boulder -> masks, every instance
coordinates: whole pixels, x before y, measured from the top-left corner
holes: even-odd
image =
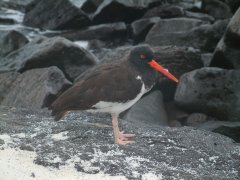
[[[112,40],[115,38],[123,38],[127,36],[127,29],[126,24],[122,22],[119,22],[117,23],[102,24],[100,25],[90,26],[84,29],[68,31],[61,33],[61,36],[68,39],[73,41],[80,40],[91,40],[95,39],[104,40]]]
[[[204,113],[221,120],[230,121],[240,121],[240,103],[239,94],[240,82],[239,78],[240,72],[239,70],[226,70],[218,68],[205,67],[185,74],[181,77],[175,95],[175,101],[179,107],[192,112],[200,112]]]
[[[136,1],[116,0],[104,0],[103,2],[92,15],[90,15],[91,18],[94,24],[98,24],[123,21],[123,22],[130,23],[137,19],[138,19],[143,16],[144,13],[147,8],[152,5],[161,4],[161,1],[157,0],[140,0]]]
[[[198,19],[203,21],[214,22],[215,18],[209,15],[204,13],[198,12],[185,11],[184,17],[193,18]]]
[[[17,22],[13,19],[9,18],[0,17],[0,24],[3,25],[11,25],[16,23]]]
[[[38,68],[42,68],[52,66],[56,66],[60,68],[68,78],[72,80],[83,72],[90,67],[96,64],[97,59],[94,55],[83,48],[66,39],[59,37],[49,38],[45,38],[37,38],[32,41],[23,47],[9,54],[2,59],[0,61],[1,66],[0,71],[9,71],[13,70],[16,71],[23,72],[29,69]]]
[[[203,53],[202,55],[201,53],[201,58],[204,65],[204,67],[209,67],[213,56],[213,53]]]
[[[18,49],[22,47],[29,42],[27,38],[21,33],[17,31],[13,30],[9,31],[1,31],[0,36],[0,59],[2,55],[3,56],[4,56],[13,51]]]
[[[42,0],[37,2],[31,7],[33,8],[28,10],[24,18],[23,24],[27,26],[35,27],[43,29],[49,29],[53,30],[60,29],[66,29],[81,28],[86,26],[90,24],[90,20],[86,14],[81,8],[83,5],[85,1],[81,1],[63,0],[58,0],[57,2],[54,0]]]
[[[2,99],[0,102],[1,105],[17,107],[21,107],[33,109],[38,109],[42,107],[48,107],[56,98],[59,95],[65,90],[71,86],[71,83],[65,78],[63,73],[56,67],[51,67],[47,68],[37,69],[27,71],[22,74],[12,72],[0,74],[0,78],[1,86],[0,84],[1,95],[0,99]]]
[[[182,7],[174,5],[166,4],[164,5],[158,6],[148,10],[144,15],[143,18],[156,17],[165,18],[169,18],[180,17],[184,16],[184,9]]]
[[[69,179],[157,179],[238,179],[240,170],[239,168],[240,156],[239,154],[240,146],[231,139],[219,134],[187,127],[180,128],[158,127],[149,128],[144,126],[140,128],[136,128],[129,123],[125,125],[128,133],[130,129],[137,134],[135,144],[124,146],[114,145],[110,117],[82,112],[69,114],[63,121],[55,122],[49,117],[49,113],[45,111],[41,111],[33,113],[27,109],[0,107],[0,147],[1,167],[0,178],[18,179],[20,177],[27,179],[59,179],[60,176]]]
[[[170,45],[194,47],[203,51],[211,52],[215,49],[216,45],[221,38],[225,31],[226,25],[227,27],[228,20],[218,21],[213,24],[206,24],[206,21],[194,20],[189,20],[188,18],[184,18],[184,22],[186,20],[186,24],[183,23],[183,20],[179,20],[180,18],[177,19],[161,20],[156,24],[152,28],[146,37],[145,42],[151,45],[156,46]],[[164,20],[166,22],[160,22]],[[181,21],[183,24],[182,26]],[[198,22],[194,23],[191,22]],[[165,24],[167,25],[162,25]]]
[[[240,143],[240,122],[232,122],[211,120],[204,123],[198,125],[197,128],[206,130],[218,133],[226,136],[229,137],[234,140],[238,143]]]
[[[154,52],[156,60],[165,68],[169,70],[176,78],[178,78],[183,74],[190,71],[203,67],[199,50],[192,48],[183,47],[169,46],[157,46],[159,47],[154,47],[152,48]],[[159,82],[157,88],[163,93],[165,101],[169,101],[173,100],[174,95],[176,87],[176,83],[172,81],[171,81],[164,76],[160,74],[159,75]]]
[[[155,24],[161,19],[158,17],[152,17],[150,18],[145,18],[137,20],[131,23],[131,29],[132,35],[134,39],[135,43],[141,42],[144,41],[147,34],[154,24]]]
[[[240,69],[240,64],[239,60],[240,54],[240,33],[239,29],[240,25],[240,8],[239,8],[232,18],[227,27],[227,28],[226,32],[222,38],[219,42],[214,52],[214,54],[211,62],[211,66],[225,68],[230,68]]]
[[[153,91],[146,95],[142,98],[135,104],[134,104],[128,112],[124,115],[123,120],[133,124],[133,126],[140,127],[149,127],[164,126],[168,126],[168,118],[166,112],[164,108],[163,96],[161,92],[162,91]]]
[[[224,19],[229,18],[233,15],[232,14],[230,7],[226,4],[225,3],[218,0],[203,0],[202,3],[202,10],[212,16],[216,19]]]
[[[35,0],[6,0],[8,1],[3,0],[0,5],[2,6],[0,7],[5,7],[5,8],[17,10],[23,12],[25,12],[27,7],[30,5],[28,4],[30,4]]]

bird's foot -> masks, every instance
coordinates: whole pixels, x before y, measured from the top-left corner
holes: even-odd
[[[136,134],[123,134],[123,132],[119,132],[119,134],[117,138],[115,139],[115,143],[121,145],[123,145],[132,144],[136,142],[129,139],[136,136],[134,135]]]

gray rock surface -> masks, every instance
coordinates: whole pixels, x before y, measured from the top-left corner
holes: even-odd
[[[18,49],[22,47],[29,42],[27,38],[21,33],[17,31],[13,30],[9,31],[0,31],[0,56],[4,56],[13,51]]]
[[[74,30],[61,33],[60,36],[61,36],[73,41],[82,40],[90,40],[94,39],[105,40],[112,40],[115,38],[123,38],[127,36],[127,27],[125,23],[123,22],[118,22],[116,23],[112,23],[90,26],[86,28],[79,30]]]
[[[185,74],[181,77],[175,95],[175,102],[182,108],[189,110],[193,112],[202,112],[207,114],[218,119],[228,121],[240,121],[240,101],[239,97],[240,79],[239,80],[240,70],[227,70],[216,68],[205,67]]]
[[[202,10],[217,19],[222,19],[229,18],[233,15],[232,14],[230,7],[226,4],[225,3],[218,0],[203,0],[202,3]]]
[[[204,123],[198,125],[197,127],[200,129],[208,130],[214,132],[227,136],[239,143],[240,141],[240,122],[235,122],[219,121],[215,121],[211,120],[213,121],[208,121]]]
[[[239,8],[232,18],[228,25],[226,32],[222,38],[219,42],[216,48],[212,59],[211,66],[215,66],[225,68],[234,68],[239,69],[240,67],[239,59],[240,55],[240,50],[239,46],[240,38],[240,29],[239,31],[240,23],[240,8]]]
[[[54,0],[50,0],[46,1],[42,0],[35,3],[35,5],[31,8],[29,8],[24,18],[24,20],[23,24],[27,26],[33,27],[37,27],[39,28],[56,30],[57,29],[66,29],[79,28],[84,27],[90,24],[90,21],[88,17],[85,12],[81,10],[81,8],[85,1],[58,0],[57,2]]]
[[[168,119],[167,114],[164,108],[163,96],[161,92],[162,91],[154,91],[140,99],[137,103],[132,106],[128,112],[124,115],[123,120],[133,124],[133,126],[140,127],[149,127],[164,126],[168,126]]]
[[[152,17],[150,18],[146,18],[140,19],[131,23],[131,25],[132,35],[136,43],[139,42],[140,42],[144,41],[147,34],[154,24],[155,24],[161,19],[158,17]]]
[[[162,20],[170,23],[163,23],[167,25],[162,25],[161,21],[160,21],[155,25],[151,29],[146,37],[145,42],[151,45],[156,46],[171,45],[182,46],[193,47],[199,49],[203,51],[212,52],[215,48],[218,42],[221,38],[225,31],[228,21],[226,20],[222,21],[218,21],[213,24],[202,24],[207,21],[193,20],[189,20],[188,18],[184,18],[184,20],[179,20],[180,18],[174,18],[176,19]],[[186,21],[184,25],[184,21]]]
[[[184,12],[185,13],[183,8],[179,6],[167,4],[165,5],[163,5],[155,7],[149,10],[144,14],[143,18],[155,17],[168,18],[180,17],[184,16]]]
[[[3,167],[10,166],[14,167],[20,164],[23,166],[27,163],[22,160],[28,159],[30,166],[22,170],[22,177],[29,178],[34,175],[36,179],[43,176],[48,179],[50,174],[55,173],[66,178],[71,177],[72,173],[79,174],[78,178],[88,177],[97,178],[102,174],[106,175],[117,176],[126,179],[191,179],[239,179],[240,165],[240,148],[239,144],[235,143],[230,139],[221,135],[210,132],[198,130],[186,127],[182,128],[148,128],[144,127],[136,129],[130,125],[126,124],[124,129],[128,131],[131,130],[137,133],[136,143],[128,146],[119,146],[113,144],[111,122],[109,116],[84,113],[70,114],[63,120],[57,123],[52,121],[47,112],[43,111],[33,114],[29,110],[0,107],[0,132],[1,146],[0,153],[3,154],[11,153],[10,157],[2,159],[3,170],[9,170]],[[16,174],[21,173],[21,167]],[[12,164],[10,162],[18,162],[18,164]],[[14,156],[19,153],[23,156]],[[39,165],[34,170],[35,164]],[[46,170],[41,173],[42,169]],[[13,172],[14,168],[10,170]]]
[[[73,79],[89,68],[96,64],[97,60],[95,56],[91,53],[68,40],[64,38],[58,37],[54,37],[52,38],[37,38],[32,41],[23,47],[9,54],[0,60],[0,71],[9,71],[13,70],[16,71],[23,72],[29,69],[38,68],[42,68],[52,66],[56,66],[60,68],[69,79]]]
[[[27,71],[22,74],[12,72],[0,74],[0,93],[1,91],[0,100],[0,104],[9,106],[30,108],[33,109],[38,109],[42,107],[47,107],[55,100],[58,95],[71,86],[71,84],[65,77],[61,71],[56,67],[50,67],[48,68],[36,69]]]

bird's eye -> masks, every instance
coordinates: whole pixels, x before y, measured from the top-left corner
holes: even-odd
[[[141,54],[140,57],[141,59],[145,59],[147,57],[145,55]]]

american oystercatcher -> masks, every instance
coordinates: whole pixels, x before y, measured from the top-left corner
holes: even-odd
[[[116,63],[103,64],[85,73],[80,80],[56,99],[49,108],[52,110],[52,114],[55,118],[56,121],[61,119],[68,111],[83,110],[94,112],[103,112],[110,113],[112,117],[112,124],[115,143],[120,144],[125,144],[134,143],[131,139],[136,134],[125,134],[120,131],[118,125],[118,115],[129,108],[134,104],[147,92],[154,86],[157,81],[157,70],[173,81],[178,82],[176,78],[154,60],[154,56],[151,48],[147,45],[142,45],[140,46],[136,46],[129,54],[128,60],[116,62]]]

